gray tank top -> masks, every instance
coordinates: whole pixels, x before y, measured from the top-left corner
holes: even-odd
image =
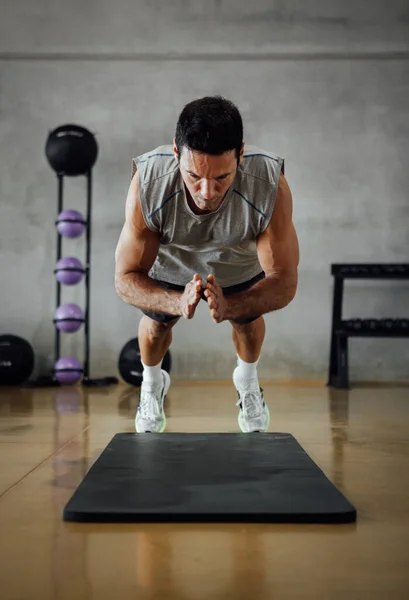
[[[276,155],[253,146],[246,146],[243,160],[222,203],[216,211],[202,215],[195,215],[187,203],[185,186],[171,145],[166,145],[132,159],[132,178],[137,168],[142,212],[147,225],[151,230],[160,234],[160,246],[158,254],[149,274],[152,278],[183,286],[198,272],[205,282],[208,274],[213,274],[220,286],[226,287],[242,283],[256,276],[262,271],[256,252],[256,238],[268,227],[273,211],[279,182],[280,172],[284,172],[284,160]]]

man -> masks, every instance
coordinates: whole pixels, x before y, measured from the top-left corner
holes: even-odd
[[[143,368],[143,379],[135,423],[137,432],[163,432],[166,425],[164,403],[170,384],[169,374],[161,369],[162,360],[172,341],[172,329],[180,318],[192,319],[201,298],[207,302],[211,318],[216,323],[230,321],[237,362],[232,378],[238,394],[239,426],[243,432],[267,431],[270,415],[258,381],[257,369],[265,334],[264,314],[281,309],[289,304],[296,294],[299,256],[298,240],[292,221],[292,196],[284,174],[282,158],[254,147],[244,147],[242,117],[232,102],[218,96],[195,100],[184,107],[178,120],[173,145],[163,146],[132,160],[132,178],[126,202],[125,221],[117,246],[115,282],[117,293],[125,302],[141,309],[144,315],[140,323],[138,337]]]

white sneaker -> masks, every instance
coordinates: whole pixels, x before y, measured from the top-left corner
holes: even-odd
[[[139,403],[135,419],[136,433],[160,433],[164,431],[166,427],[166,418],[164,410],[164,402],[171,383],[170,376],[166,371],[162,369],[163,385],[153,387],[151,384],[146,384],[142,383],[140,393]]]
[[[266,432],[270,423],[270,415],[268,407],[264,400],[263,391],[257,380],[251,382],[245,387],[235,379],[237,367],[233,374],[233,381],[237,391],[239,399],[236,404],[240,409],[238,417],[238,421],[241,431],[245,433],[256,432]]]

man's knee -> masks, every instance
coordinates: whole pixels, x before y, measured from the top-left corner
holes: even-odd
[[[234,320],[229,321],[235,331],[239,333],[250,333],[256,329],[263,321],[263,316],[256,317],[247,319],[232,321]]]
[[[175,325],[179,321],[179,317],[168,321],[157,321],[145,315],[144,315],[142,320],[148,331],[150,337],[154,339],[158,339],[163,337],[169,332],[170,332]]]

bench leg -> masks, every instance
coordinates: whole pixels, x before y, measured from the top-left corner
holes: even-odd
[[[338,350],[337,337],[333,334],[331,335],[330,356],[328,373],[327,386],[331,387],[335,386],[337,381],[338,375]]]
[[[348,336],[337,336],[337,345],[338,379],[338,384],[336,387],[340,389],[349,389],[349,378],[348,355]]]

